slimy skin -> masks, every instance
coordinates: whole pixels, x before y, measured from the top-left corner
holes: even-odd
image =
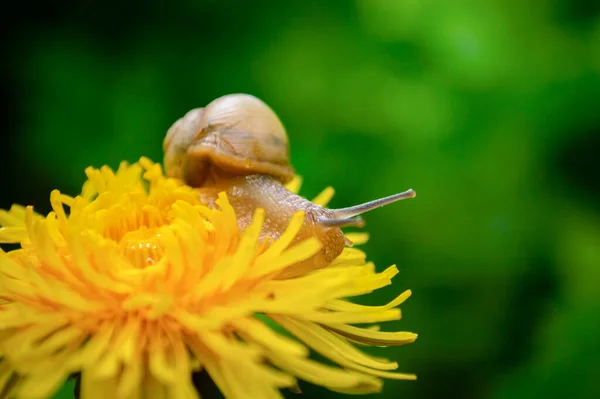
[[[285,276],[289,277],[298,273],[325,267],[341,254],[346,244],[346,240],[342,231],[339,227],[328,227],[319,223],[319,218],[333,218],[331,211],[313,203],[302,197],[289,191],[276,178],[266,175],[228,176],[221,172],[214,171],[199,190],[202,202],[211,207],[216,207],[215,201],[220,192],[225,192],[231,205],[235,211],[240,229],[244,229],[251,224],[254,213],[257,208],[265,209],[265,219],[261,232],[260,239],[268,237],[277,240],[286,229],[293,215],[300,210],[305,212],[304,222],[291,245],[311,237],[315,237],[322,243],[322,248],[318,253],[307,259],[286,269]]]

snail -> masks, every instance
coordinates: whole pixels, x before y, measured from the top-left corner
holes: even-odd
[[[325,267],[341,254],[346,244],[351,245],[340,228],[348,226],[362,227],[365,221],[358,215],[402,199],[415,197],[415,192],[411,190],[351,207],[340,209],[329,209],[318,205],[286,189],[284,185],[294,178],[295,172],[290,163],[288,136],[283,124],[272,109],[256,97],[245,94],[232,94],[215,99],[205,107],[191,110],[169,128],[163,142],[165,174],[169,177],[180,179],[190,186],[199,188],[201,202],[214,208],[218,194],[224,191],[237,216],[239,226],[242,230],[250,225],[255,209],[264,208],[265,219],[260,238],[278,239],[286,228],[293,214],[301,210],[305,212],[304,222],[294,242],[314,236],[320,240],[322,248],[316,255],[285,270],[285,277],[293,276],[300,272]]]

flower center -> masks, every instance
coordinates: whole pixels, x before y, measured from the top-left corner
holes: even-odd
[[[200,204],[198,194],[193,188],[183,185],[176,180],[165,178],[160,166],[143,157],[139,163],[129,166],[123,162],[116,173],[106,167],[99,170],[91,168],[86,169],[88,180],[82,191],[85,205],[78,208],[79,202],[71,200],[75,207],[74,219],[93,228],[98,233],[115,244],[121,254],[127,258],[132,268],[141,269],[158,264],[165,254],[165,243],[161,234],[164,228],[170,226],[173,220],[177,218],[176,203],[186,203],[192,206]]]
[[[160,235],[155,228],[150,228],[143,226],[136,230],[125,233],[118,243],[122,252],[135,267],[140,268],[156,264],[163,255],[164,251],[158,242]]]
[[[130,203],[124,206],[111,209],[103,216],[104,222],[104,236],[118,244],[122,254],[126,256],[133,266],[140,269],[157,263],[162,257],[164,252],[159,240],[160,237],[159,228],[169,222],[157,206],[151,205],[145,201],[142,204]]]

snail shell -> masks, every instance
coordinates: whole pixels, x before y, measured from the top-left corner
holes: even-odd
[[[284,126],[272,109],[256,97],[245,94],[231,94],[216,99],[203,108],[193,109],[171,127],[167,133],[163,146],[165,154],[165,169],[170,177],[183,177],[185,181],[194,186],[201,186],[213,166],[232,175],[241,175],[264,174],[272,176],[283,183],[289,182],[296,174],[290,163],[288,138]]]

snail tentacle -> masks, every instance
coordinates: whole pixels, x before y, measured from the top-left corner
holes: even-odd
[[[371,201],[350,207],[337,209],[330,209],[335,219],[348,219],[365,213],[375,209],[401,200],[416,197],[416,192],[412,189],[407,190],[407,191]]]
[[[344,227],[348,226],[359,227],[364,227],[365,223],[362,218],[358,217],[359,218],[343,218],[339,219],[327,218],[318,218],[316,222],[326,227]]]

